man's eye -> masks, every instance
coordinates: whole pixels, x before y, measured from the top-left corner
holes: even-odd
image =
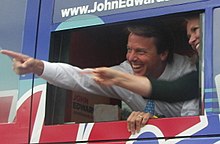
[[[138,54],[142,55],[146,53],[145,51],[139,51]]]

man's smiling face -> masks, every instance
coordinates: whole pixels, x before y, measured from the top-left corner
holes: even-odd
[[[157,53],[157,49],[155,43],[155,38],[151,37],[145,37],[136,35],[131,33],[128,38],[127,51],[127,56],[126,54],[127,59],[131,65],[132,69],[133,69],[134,75],[145,76],[149,76],[157,78],[157,77],[161,75],[164,70],[165,66],[164,61],[166,64],[167,57],[167,53],[166,55]]]

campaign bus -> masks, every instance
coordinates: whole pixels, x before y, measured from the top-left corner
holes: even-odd
[[[220,143],[220,62],[219,56],[220,52],[220,31],[219,27],[220,23],[220,0],[89,0],[38,0],[28,1],[22,0],[18,1],[8,0],[2,0],[0,7],[0,49],[12,50],[45,61],[66,63],[81,68],[109,67],[117,65],[126,60],[127,33],[125,31],[126,26],[135,23],[149,23],[157,25],[165,25],[170,30],[173,40],[174,52],[191,57],[192,50],[188,42],[187,34],[184,25],[185,15],[199,14],[200,24],[200,42],[199,73],[200,109],[200,114],[196,116],[170,117],[150,119],[140,132],[132,135],[127,129],[127,118],[131,110],[127,104],[120,100],[105,96],[103,93],[97,94],[64,89],[50,84],[45,80],[34,74],[17,75],[12,69],[13,59],[0,53],[0,123],[1,143],[112,143],[125,144],[150,143],[154,144],[161,143],[173,144],[190,143],[188,144],[196,143],[215,144]]]

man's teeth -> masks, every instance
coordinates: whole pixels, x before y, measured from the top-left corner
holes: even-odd
[[[135,69],[140,68],[140,66],[138,65],[133,65],[131,66]]]

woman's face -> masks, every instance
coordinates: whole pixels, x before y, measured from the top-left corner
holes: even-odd
[[[200,41],[200,29],[199,22],[199,18],[193,18],[189,20],[187,20],[187,35],[189,39],[188,42],[191,46],[193,50],[194,50],[198,53],[199,53]]]

